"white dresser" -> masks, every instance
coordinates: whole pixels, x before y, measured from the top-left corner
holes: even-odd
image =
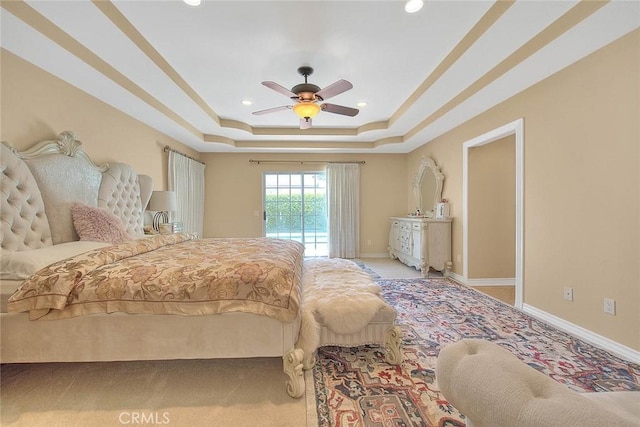
[[[447,275],[452,266],[451,257],[451,227],[452,219],[436,219],[417,217],[390,217],[389,245],[388,250],[391,258],[398,259],[405,264],[420,269],[425,278],[430,268],[443,272]]]

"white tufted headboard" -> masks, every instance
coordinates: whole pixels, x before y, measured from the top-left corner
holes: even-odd
[[[131,234],[140,235],[144,233],[143,228],[143,218],[141,214],[148,201],[148,199],[143,203],[141,196],[141,190],[140,177],[129,165],[122,163],[113,163],[109,167],[102,175],[102,182],[98,194],[98,206],[103,207],[114,213],[123,220],[126,230]]]
[[[46,247],[53,245],[48,219],[45,212],[40,190],[27,165],[17,156],[15,152],[3,143],[0,147],[1,190],[0,221],[0,232],[1,248],[8,250],[19,251]]]
[[[143,235],[143,215],[152,191],[152,178],[145,175],[138,175],[132,167],[124,163],[96,166],[81,148],[81,143],[71,131],[60,133],[58,140],[40,142],[28,150],[19,152],[2,143],[2,207],[1,248],[8,250],[25,250],[78,240],[71,218],[71,205],[76,202],[106,208],[122,220],[128,233],[134,235]]]

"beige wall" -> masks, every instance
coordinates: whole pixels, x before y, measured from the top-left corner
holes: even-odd
[[[468,155],[468,201],[467,205],[468,231],[468,279],[515,278],[516,240],[515,236],[516,220],[516,208],[515,185],[516,178],[515,157],[515,136],[511,135],[488,144],[470,148]]]
[[[409,155],[407,177],[409,189],[412,170],[416,170],[421,156],[427,154],[435,158],[446,177],[443,196],[452,202],[454,220],[453,237],[454,271],[461,275],[462,267],[457,258],[462,252],[461,206],[462,200],[462,143],[523,116],[524,124],[524,302],[634,349],[640,350],[640,205],[639,57],[640,29],[624,37],[436,139]],[[616,299],[618,313],[613,317],[602,312],[604,297]],[[574,287],[574,302],[562,300],[563,286]]]
[[[3,49],[0,52],[1,88],[0,138],[21,151],[40,141],[54,139],[61,131],[72,130],[83,144],[83,148],[95,162],[125,161],[133,166],[138,173],[150,175],[154,180],[154,190],[167,189],[167,157],[163,151],[164,146],[168,145],[193,157],[199,158],[199,153],[160,132],[129,116]]]
[[[202,155],[202,160],[206,162],[206,190],[204,235],[208,237],[244,237],[261,236],[263,232],[262,211],[262,178],[264,172],[319,171],[325,168],[322,164],[274,163],[250,164],[248,159],[263,160],[301,160],[310,161],[327,160],[332,161],[365,160],[365,164],[361,166],[360,191],[360,209],[361,213],[360,242],[361,253],[378,255],[387,253],[389,227],[388,218],[395,215],[406,214],[403,208],[407,203],[407,195],[405,187],[406,155],[392,155],[358,154],[345,155],[333,154],[282,154],[274,155],[264,154],[210,153]]]

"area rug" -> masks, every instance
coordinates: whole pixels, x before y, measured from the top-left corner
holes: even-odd
[[[313,377],[318,425],[323,427],[364,426],[465,426],[465,419],[440,393],[435,375],[435,365],[439,351],[444,345],[465,338],[479,338],[493,341],[509,350],[529,365],[576,391],[611,391],[640,390],[640,365],[632,364],[531,317],[491,297],[447,279],[399,279],[377,280],[383,289],[383,297],[398,310],[398,322],[403,332],[403,363],[397,367],[384,363],[382,349],[374,346],[366,346],[353,349],[333,347],[319,348],[318,361],[313,370]]]

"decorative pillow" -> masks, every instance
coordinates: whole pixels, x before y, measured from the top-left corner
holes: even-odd
[[[71,213],[74,226],[81,240],[103,242],[115,244],[131,240],[131,236],[127,233],[123,223],[120,218],[105,209],[91,206],[81,203],[74,203],[71,208]]]

